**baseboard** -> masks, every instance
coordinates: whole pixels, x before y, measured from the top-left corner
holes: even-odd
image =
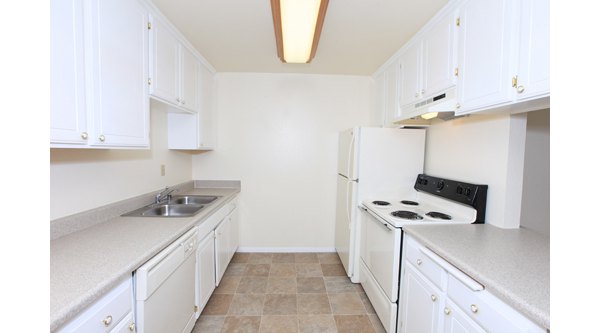
[[[255,253],[259,252],[264,253],[288,253],[311,252],[318,253],[329,252],[336,252],[335,247],[238,247],[237,252],[248,252]]]

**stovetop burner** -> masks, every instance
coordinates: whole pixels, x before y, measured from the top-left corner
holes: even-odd
[[[391,213],[392,216],[405,219],[412,220],[419,220],[423,219],[423,217],[415,212],[407,211],[399,210],[401,211],[395,211]]]
[[[405,205],[416,206],[420,205],[419,204],[418,202],[407,200],[402,200],[401,203]]]
[[[374,205],[381,206],[386,206],[390,205],[390,203],[386,201],[374,201],[372,202]]]
[[[440,212],[436,212],[435,211],[431,212],[428,212],[426,215],[433,218],[445,220],[451,220],[452,218],[451,216]]]

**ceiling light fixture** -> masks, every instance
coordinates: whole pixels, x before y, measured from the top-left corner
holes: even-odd
[[[281,61],[285,63],[308,63],[314,58],[319,40],[323,23],[329,0],[271,0],[271,6],[274,24],[277,47],[277,54]]]

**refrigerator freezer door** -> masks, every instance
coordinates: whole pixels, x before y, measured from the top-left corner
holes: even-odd
[[[356,153],[356,149],[355,149],[358,137],[359,132],[358,128],[341,131],[339,136],[338,159],[338,174],[345,176],[351,180],[356,180],[358,176]]]
[[[349,277],[353,276],[353,258],[350,257],[350,250],[354,248],[354,226],[352,225],[355,202],[352,201],[355,197],[354,192],[356,189],[356,182],[348,180],[345,176],[338,175],[337,186],[336,220],[335,231],[335,248]]]

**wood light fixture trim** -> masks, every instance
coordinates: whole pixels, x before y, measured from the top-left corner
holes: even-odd
[[[281,11],[280,0],[271,0],[271,5],[277,48],[277,56],[283,63],[287,63],[284,54],[283,39],[281,15]],[[321,33],[329,1],[330,0],[321,0],[312,43],[310,55],[306,63],[310,63],[315,56]]]

